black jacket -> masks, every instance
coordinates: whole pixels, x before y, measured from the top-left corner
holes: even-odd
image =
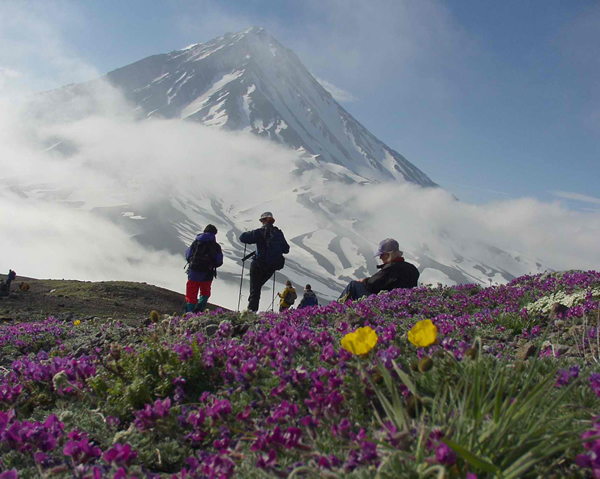
[[[254,255],[253,261],[263,262],[268,261],[267,242],[266,237],[278,235],[279,237],[279,241],[277,245],[281,250],[274,253],[279,254],[289,254],[290,248],[281,230],[271,225],[265,225],[260,228],[250,231],[242,233],[239,238],[242,243],[251,244],[257,244],[257,249],[255,257]],[[271,243],[271,248],[275,248],[275,244]]]
[[[417,286],[420,273],[414,265],[405,261],[398,261],[388,263],[377,267],[381,268],[379,272],[364,281],[364,285],[370,293],[377,294],[381,291],[389,291],[398,288],[413,288]]]
[[[312,306],[318,306],[318,300],[315,293],[311,290],[307,291],[305,291],[304,294],[303,298],[299,304],[297,309],[301,309],[305,307]]]

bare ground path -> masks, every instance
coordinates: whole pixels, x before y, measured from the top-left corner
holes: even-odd
[[[44,319],[50,315],[62,320],[87,320],[97,317],[103,319],[109,318],[118,319],[133,326],[145,322],[152,310],[156,310],[161,314],[182,314],[185,300],[183,294],[149,284],[123,281],[107,281],[97,282],[57,279],[38,279],[18,276],[11,286],[11,293],[9,297],[0,297],[0,324]],[[20,282],[26,282],[29,286],[29,291],[19,291]],[[208,304],[209,309],[216,309],[216,305]],[[6,275],[0,273],[0,279],[6,280]]]

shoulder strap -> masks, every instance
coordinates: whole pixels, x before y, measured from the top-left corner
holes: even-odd
[[[198,240],[196,239],[195,238],[191,246],[190,247],[190,253],[188,261],[189,264],[193,259],[196,253],[198,246]]]

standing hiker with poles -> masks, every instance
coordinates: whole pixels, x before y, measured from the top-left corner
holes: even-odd
[[[217,228],[213,225],[209,224],[204,228],[204,232],[198,235],[187,250],[186,255],[188,262],[188,280],[186,286],[186,312],[203,312],[206,306],[211,293],[212,280],[217,276],[216,269],[223,264],[223,254],[220,246],[216,241]],[[198,295],[199,290],[201,295],[199,300]]]
[[[240,278],[240,285],[237,310],[239,313],[240,309],[240,306],[242,294],[243,281],[244,275],[245,261],[255,256],[256,252],[254,251],[246,255],[247,245],[248,244],[244,244],[244,251],[242,259],[241,258],[242,264],[242,270]]]
[[[275,220],[271,212],[264,212],[258,220],[262,223],[262,227],[252,231],[242,233],[240,236],[240,242],[247,244],[256,244],[257,249],[252,261],[250,268],[250,292],[249,297],[248,310],[254,312],[258,311],[262,286],[269,280],[277,270],[281,270],[284,266],[285,262],[284,254],[288,254],[290,249],[282,231],[274,225]]]

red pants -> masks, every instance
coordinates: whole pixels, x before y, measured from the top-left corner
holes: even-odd
[[[185,298],[187,303],[197,304],[198,300],[198,292],[200,289],[200,294],[203,296],[210,297],[211,293],[211,289],[212,281],[200,281],[202,282],[188,280],[186,286],[186,296]]]

